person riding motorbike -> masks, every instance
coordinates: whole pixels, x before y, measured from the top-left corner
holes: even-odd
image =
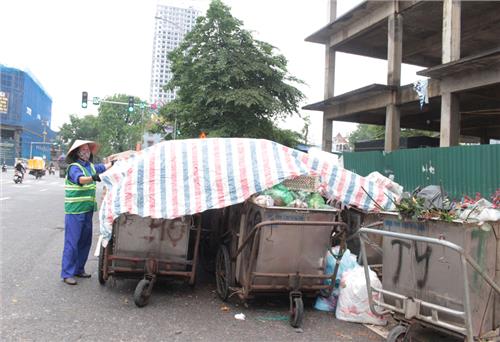
[[[51,161],[49,168],[49,175],[54,175],[55,173],[55,168],[53,163]]]
[[[5,161],[2,166],[2,172],[7,172],[7,167],[5,163]]]
[[[24,175],[26,171],[25,167],[23,166],[21,162],[18,162],[15,166],[15,170],[19,172],[20,172],[22,178],[24,178]]]

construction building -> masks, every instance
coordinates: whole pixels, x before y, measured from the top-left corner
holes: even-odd
[[[385,125],[385,152],[399,149],[401,127],[440,132],[440,147],[455,146],[465,137],[487,145],[491,139],[500,139],[500,1],[463,1],[455,0],[433,1],[365,1],[338,18],[336,0],[330,0],[328,12],[330,20],[328,24],[308,37],[306,41],[325,44],[325,89],[323,101],[307,105],[304,109],[323,111],[323,133],[322,148],[327,151],[332,150],[332,121],[344,121],[368,124]],[[387,84],[372,84],[334,97],[335,55],[336,51],[388,60]],[[419,84],[401,85],[401,63],[425,67],[418,74],[429,78]],[[425,102],[421,107],[420,98]]]
[[[0,126],[1,130],[0,143],[0,162],[9,165],[13,165],[17,157],[26,159],[36,156],[49,160],[53,147],[51,143],[55,137],[55,133],[50,128],[51,120],[52,100],[40,83],[32,74],[26,71],[0,64]]]

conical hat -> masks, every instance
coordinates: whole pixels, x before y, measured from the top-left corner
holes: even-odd
[[[72,152],[76,150],[81,146],[87,144],[88,144],[91,151],[91,153],[95,155],[100,146],[95,142],[94,141],[82,140],[77,139],[72,145],[70,149],[68,151],[66,155],[67,158]]]

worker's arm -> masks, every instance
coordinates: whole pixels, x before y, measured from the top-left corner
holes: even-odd
[[[94,180],[92,176],[82,176],[78,178],[78,183],[82,185],[87,184],[94,182]],[[100,177],[99,180],[100,182]]]
[[[83,185],[91,183],[95,181],[101,181],[99,174],[107,170],[114,165],[114,161],[110,162],[105,164],[96,164],[95,167],[97,173],[93,176],[83,176],[79,177],[78,182]]]

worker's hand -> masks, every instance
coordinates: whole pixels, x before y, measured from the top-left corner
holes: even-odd
[[[92,175],[92,180],[95,181],[100,182],[101,180],[100,176],[98,175],[100,174],[95,173],[97,174]]]

